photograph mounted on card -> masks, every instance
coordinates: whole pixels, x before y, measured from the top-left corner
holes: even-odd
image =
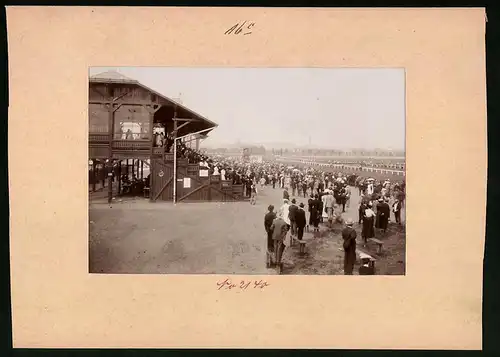
[[[89,68],[89,156],[93,163],[105,162],[107,167],[89,165],[89,220],[93,222],[89,234],[89,273],[347,275],[404,275],[406,239],[405,124],[405,72],[403,68],[359,69],[353,68],[213,68],[122,67],[118,68]],[[239,126],[235,126],[234,111],[226,105],[228,97],[237,112]],[[213,83],[211,90],[198,86],[196,82]],[[246,84],[235,91],[242,81]]]
[[[485,9],[407,9],[95,7],[8,7],[10,256],[13,336],[14,348],[211,348],[482,349],[482,289],[487,169],[486,140]],[[462,210],[464,186],[471,209]],[[26,123],[35,134],[26,139]],[[361,326],[370,333],[357,335]]]

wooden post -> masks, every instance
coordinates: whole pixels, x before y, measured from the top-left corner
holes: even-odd
[[[112,182],[113,176],[113,160],[109,159],[107,166],[108,169],[105,171],[107,171],[108,179],[108,203],[110,203],[112,202],[113,192],[113,180]]]
[[[137,177],[139,180],[140,176],[140,165],[139,167],[140,162],[139,161],[141,160],[137,159]]]
[[[97,179],[96,170],[96,164],[95,159],[93,159],[92,168],[92,191],[95,192],[96,190],[96,183]]]
[[[144,160],[141,160],[141,180],[144,179]]]
[[[107,164],[108,170],[105,171],[108,176],[108,203],[110,204],[112,201],[113,192],[112,191],[113,184],[112,179],[113,177],[112,172],[113,168],[112,151],[112,145],[114,126],[113,127],[114,119],[114,107],[111,103],[108,108],[108,117],[109,133],[108,131],[109,137],[109,149],[108,160]],[[109,91],[112,88],[108,88]]]
[[[123,161],[119,160],[118,173],[118,195],[122,194],[121,193],[121,174],[122,162]]]
[[[149,116],[149,124],[150,132],[148,133],[150,142],[150,155],[148,156],[152,157],[154,148],[156,143],[153,141],[155,141],[154,138],[154,115],[155,111],[151,110],[150,109]]]
[[[175,105],[174,110],[174,119],[173,117],[174,125],[174,129],[173,133],[174,139],[174,148],[173,153],[174,151],[173,174],[173,203],[176,204],[177,197],[177,108]]]
[[[129,178],[129,159],[127,159],[126,162],[126,170],[127,178]]]

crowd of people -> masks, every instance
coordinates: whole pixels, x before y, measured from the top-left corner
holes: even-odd
[[[386,169],[393,169],[404,170],[405,168],[405,163],[403,162],[378,162],[362,160],[350,161],[337,161],[332,160],[328,161],[329,164],[346,165],[355,165],[361,167],[379,168]]]
[[[358,223],[361,227],[361,244],[366,245],[368,239],[375,237],[375,231],[385,232],[392,214],[396,224],[401,224],[401,212],[405,198],[405,184],[404,180],[394,182],[338,172],[330,172],[333,168],[321,167],[295,167],[272,161],[250,162],[237,158],[218,156],[207,157],[202,155],[200,159],[209,165],[211,174],[220,175],[222,180],[229,180],[235,185],[243,185],[244,195],[249,198],[251,204],[255,204],[260,190],[267,186],[276,189],[281,189],[283,193],[283,201],[277,209],[274,205],[270,205],[264,219],[264,227],[267,234],[267,247],[272,256],[279,270],[284,249],[291,244],[291,239],[302,240],[305,231],[317,232],[322,223],[331,227],[335,222],[344,223],[346,227],[343,232],[345,259],[344,274],[352,274],[355,260],[352,255],[356,247],[356,232],[353,227],[355,223],[351,220],[343,221],[342,214],[353,204],[357,205]],[[358,190],[360,198],[359,202],[351,202],[352,189]]]
[[[332,167],[300,165],[301,167],[289,166],[281,162],[274,161],[250,162],[237,157],[230,157],[206,154],[188,147],[185,143],[178,141],[176,150],[178,157],[187,159],[189,163],[197,163],[208,170],[210,175],[219,175],[221,180],[230,181],[234,185],[243,185],[243,195],[248,198],[251,204],[256,204],[259,190],[268,187],[282,190],[282,201],[277,208],[270,204],[264,219],[264,227],[267,234],[267,245],[269,253],[273,255],[277,267],[281,270],[283,253],[286,247],[291,245],[292,240],[302,241],[305,231],[318,232],[322,223],[330,227],[335,223],[346,224],[343,233],[345,258],[344,274],[352,274],[355,260],[357,234],[353,227],[355,223],[352,219],[344,220],[342,214],[352,205],[356,205],[358,214],[357,221],[361,228],[361,244],[366,245],[368,240],[374,237],[377,230],[384,234],[393,215],[395,224],[401,224],[401,211],[404,206],[405,196],[405,180],[392,182],[388,179],[382,181],[352,173],[334,172]],[[138,183],[122,177],[124,191],[134,191]],[[158,136],[158,145],[167,145],[170,153],[174,142],[173,138],[168,139]],[[360,201],[351,202],[352,190],[358,190]],[[148,187],[149,181],[140,184]]]
[[[332,167],[317,166],[313,167],[292,167],[276,161],[250,162],[237,157],[233,158],[215,155],[208,155],[189,147],[181,141],[177,141],[177,157],[187,159],[189,163],[205,167],[211,175],[219,175],[221,180],[229,180],[234,185],[242,185],[244,196],[248,198],[251,204],[256,204],[259,190],[266,186],[283,190],[283,202],[276,211],[275,205],[270,205],[264,219],[264,227],[267,234],[267,244],[269,252],[273,254],[276,265],[281,269],[281,262],[284,249],[291,244],[292,239],[303,240],[304,231],[318,232],[322,222],[331,227],[335,222],[346,224],[342,234],[344,241],[344,274],[352,274],[354,266],[357,234],[353,227],[355,223],[350,219],[344,222],[342,215],[353,202],[351,202],[351,189],[357,189],[361,200],[355,203],[358,208],[358,224],[362,227],[361,232],[362,244],[366,245],[368,239],[375,237],[375,231],[386,232],[392,212],[396,224],[401,224],[401,210],[404,206],[405,194],[405,182],[380,181],[372,178],[338,172],[330,172]],[[175,141],[171,136],[158,133],[155,137],[155,146],[165,146],[167,152],[171,152]],[[362,162],[361,165],[375,165],[375,167],[395,167],[399,164],[385,164]],[[130,186],[125,183],[124,188]],[[299,203],[300,198],[305,201]]]
[[[168,133],[165,135],[163,131],[159,131],[161,132],[154,132],[153,137],[153,146],[156,147],[165,147],[165,152],[170,152],[174,142],[174,137],[172,133]]]
[[[333,173],[312,168],[297,168],[287,167],[282,164],[264,163],[262,164],[246,164],[247,171],[242,173],[243,179],[251,182],[250,188],[269,185],[275,188],[283,189],[283,204],[275,211],[274,205],[270,205],[264,219],[264,227],[267,233],[267,240],[268,249],[273,255],[277,266],[281,269],[281,261],[284,249],[290,245],[292,239],[303,240],[304,230],[319,231],[319,224],[324,223],[331,227],[334,222],[345,223],[346,227],[343,232],[345,259],[344,274],[352,274],[354,264],[357,233],[353,228],[354,222],[350,219],[344,222],[342,215],[351,203],[351,188],[359,190],[360,199],[357,203],[359,218],[358,223],[362,227],[361,232],[362,244],[366,245],[368,239],[375,237],[375,229],[385,234],[392,213],[396,224],[401,224],[401,211],[403,207],[405,196],[405,181],[393,182],[389,180],[381,181],[371,178],[367,178],[351,174],[347,175],[341,172]],[[237,169],[229,168],[230,172],[235,172],[238,176],[243,171],[236,165]],[[308,198],[307,206],[302,202],[296,202],[299,197]]]

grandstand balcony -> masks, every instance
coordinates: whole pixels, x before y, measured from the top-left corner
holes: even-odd
[[[202,130],[216,128],[216,124],[173,100],[134,80],[115,72],[106,72],[89,78],[89,158],[102,159],[145,158],[162,157],[166,155],[164,147],[155,147],[155,134],[162,132],[165,136],[169,133],[175,133],[179,137]]]

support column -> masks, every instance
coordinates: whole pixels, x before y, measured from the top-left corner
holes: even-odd
[[[95,192],[96,190],[96,183],[97,179],[96,170],[96,164],[95,159],[93,159],[92,168],[92,191]]]
[[[122,162],[123,161],[119,160],[118,171],[118,195],[122,194],[121,193],[121,183],[122,167]]]
[[[141,160],[141,180],[144,179],[144,160]]]
[[[177,132],[178,128],[177,121],[177,108],[175,105],[174,110],[174,119],[173,117],[174,125],[173,135],[174,139],[174,144],[173,142],[174,147],[173,149],[174,155],[173,166],[174,164],[173,171],[173,203],[176,204],[177,200],[177,147]]]
[[[113,192],[112,193],[113,185],[112,181],[113,175],[113,167],[112,150],[112,146],[114,126],[114,115],[115,111],[114,106],[110,103],[108,107],[108,123],[109,145],[108,160],[106,164],[107,169],[106,173],[108,176],[108,201],[109,205],[112,202]]]
[[[111,159],[109,159],[107,164],[107,168],[106,172],[108,177],[108,203],[110,203],[112,202],[113,192],[113,160]]]

